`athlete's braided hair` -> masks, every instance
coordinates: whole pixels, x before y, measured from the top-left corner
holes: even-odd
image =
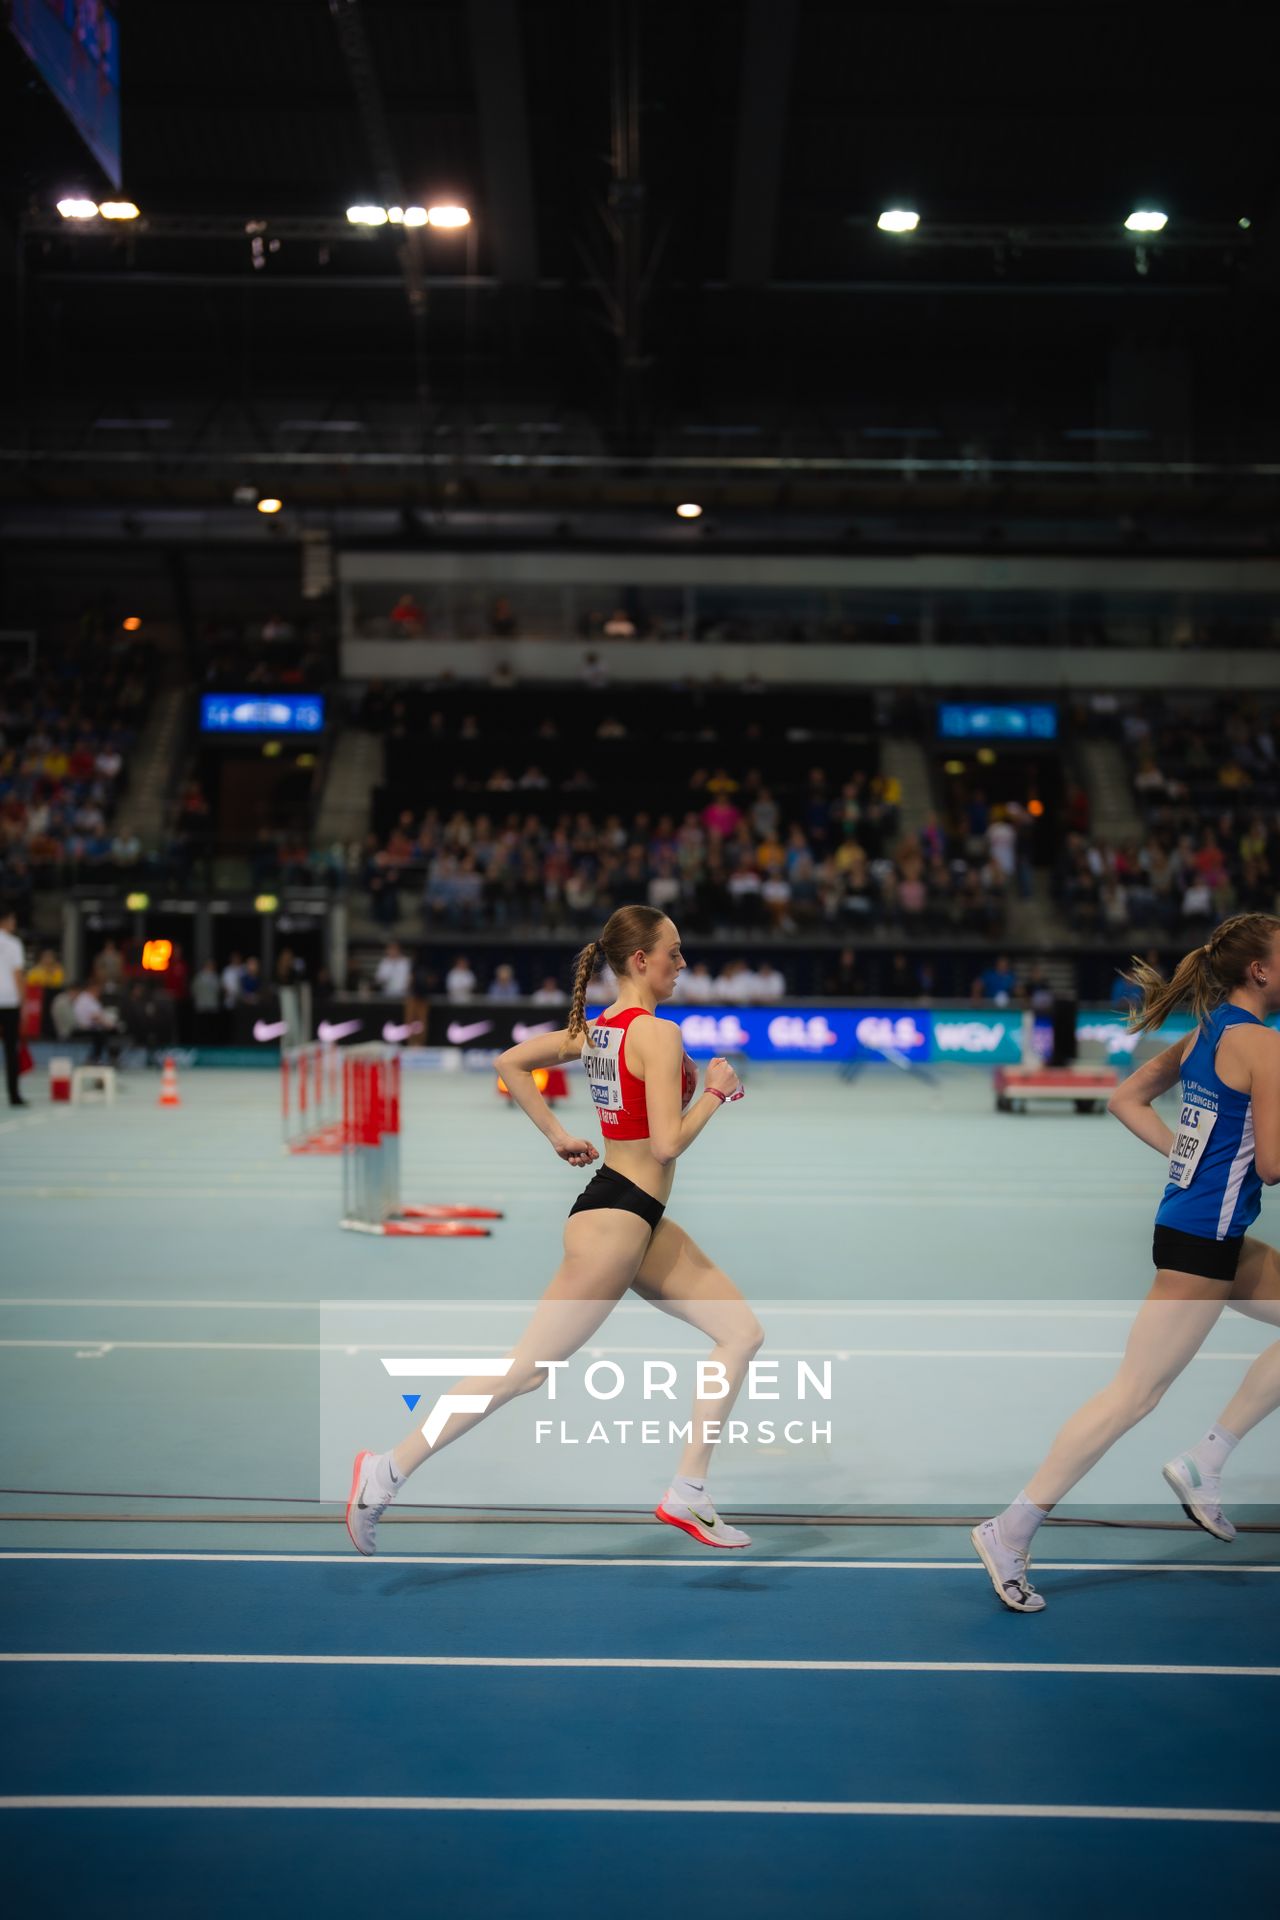
[[[1218,925],[1208,942],[1186,954],[1167,983],[1154,968],[1135,957],[1123,977],[1142,991],[1142,1001],[1130,1017],[1130,1031],[1143,1032],[1158,1028],[1170,1013],[1188,1003],[1197,1022],[1201,1022],[1236,988],[1246,983],[1247,969],[1253,962],[1267,960],[1274,935],[1280,930],[1280,918],[1263,912],[1233,916]]]
[[[574,979],[567,1028],[570,1041],[585,1031],[585,1005],[588,986],[602,955],[619,979],[627,972],[632,956],[638,951],[649,952],[655,944],[658,930],[669,917],[657,908],[639,904],[620,907],[611,915],[600,936],[582,949],[575,959]]]

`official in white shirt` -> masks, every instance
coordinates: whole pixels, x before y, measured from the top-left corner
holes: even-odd
[[[389,942],[375,970],[374,979],[379,991],[391,998],[402,999],[408,995],[411,977],[411,960],[403,952],[398,942]]]
[[[19,1089],[19,1022],[25,982],[25,951],[16,933],[17,919],[14,909],[7,907],[0,911],[0,1031],[3,1037],[6,1080],[10,1107],[26,1106]]]

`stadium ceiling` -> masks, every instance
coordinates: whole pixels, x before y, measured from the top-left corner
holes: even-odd
[[[108,185],[15,43],[0,30],[0,109],[5,147],[0,292],[18,391],[0,415],[0,495],[102,500],[166,489],[223,500],[229,478],[265,473],[321,502],[652,504],[696,487],[723,506],[889,507],[918,490],[985,515],[1065,496],[1146,507],[1197,491],[1208,512],[1275,518],[1276,298],[1280,269],[1280,143],[1272,93],[1280,26],[1275,8],[1223,5],[1209,18],[1167,7],[1078,0],[401,0],[122,0],[123,195],[140,208],[134,222],[63,221],[55,203],[70,192],[101,201]],[[465,230],[352,226],[346,207],[440,204],[471,209]],[[875,222],[890,207],[920,212],[915,233],[882,233]],[[1126,232],[1134,208],[1167,212],[1162,233]]]

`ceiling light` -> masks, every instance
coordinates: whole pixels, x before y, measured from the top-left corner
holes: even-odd
[[[703,509],[700,504],[689,502],[677,505],[675,511],[680,518],[691,520],[696,519],[702,515]]]
[[[127,221],[139,218],[139,209],[136,204],[130,201],[108,201],[101,204],[98,210],[103,219]]]
[[[122,622],[123,630],[132,633],[140,630],[142,623],[140,618],[136,616],[128,616]]]
[[[433,228],[446,229],[457,229],[464,228],[470,224],[471,216],[467,208],[456,205],[439,205],[426,210],[426,220]]]
[[[405,210],[397,206],[393,206],[387,210],[387,218],[390,223],[395,224],[403,224],[405,219]]]
[[[428,223],[428,210],[420,206],[412,206],[404,210],[404,226],[412,228],[420,227]]]
[[[1157,233],[1163,230],[1167,223],[1167,215],[1161,211],[1138,209],[1131,213],[1124,223],[1127,230],[1140,233]]]
[[[272,497],[265,497],[257,501],[257,510],[262,514],[272,515],[281,511],[283,502],[279,499]]]
[[[78,198],[64,198],[57,203],[57,210],[64,219],[73,220],[89,220],[98,216],[99,210],[97,204],[91,200]]]
[[[1252,223],[1250,217],[1240,217],[1237,222],[1238,228],[1242,230],[1249,230]]]
[[[379,226],[387,223],[388,213],[385,208],[369,205],[355,205],[347,208],[347,218],[350,223],[374,226]]]
[[[905,209],[890,209],[881,213],[877,222],[878,229],[885,232],[901,234],[913,232],[919,227],[920,217],[918,212]]]

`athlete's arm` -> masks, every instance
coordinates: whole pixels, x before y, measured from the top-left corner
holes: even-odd
[[[1248,1036],[1251,1082],[1250,1094],[1255,1143],[1255,1166],[1263,1182],[1268,1185],[1280,1183],[1280,1033],[1270,1029],[1250,1029]]]
[[[509,1071],[530,1073],[539,1068],[548,1069],[563,1065],[566,1060],[579,1057],[585,1040],[585,1030],[571,1037],[567,1029],[536,1035],[508,1049],[497,1058],[496,1066],[502,1077],[510,1085]]]
[[[1184,1055],[1189,1049],[1190,1042],[1184,1038],[1171,1045],[1120,1083],[1108,1102],[1108,1110],[1141,1140],[1166,1157],[1172,1150],[1175,1136],[1153,1108],[1152,1102],[1175,1086],[1180,1078]]]
[[[655,1018],[633,1025],[628,1034],[628,1044],[640,1041],[640,1056],[644,1071],[651,1151],[659,1165],[668,1165],[693,1143],[723,1101],[707,1088],[685,1113],[681,1114],[683,1039],[676,1023]]]
[[[577,1167],[584,1167],[600,1157],[598,1149],[584,1139],[570,1135],[557,1118],[536,1085],[532,1074],[539,1068],[549,1069],[581,1053],[584,1033],[571,1037],[567,1029],[548,1034],[538,1035],[505,1051],[496,1062],[497,1069],[513,1100],[547,1138],[560,1158]]]

